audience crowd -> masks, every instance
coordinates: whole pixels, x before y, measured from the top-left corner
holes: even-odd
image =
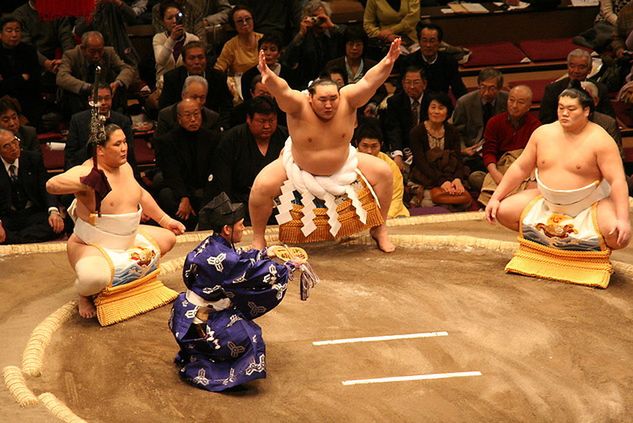
[[[51,196],[43,189],[48,176],[36,134],[54,131],[65,134],[64,168],[74,167],[92,158],[88,143],[92,103],[98,102],[99,115],[123,128],[128,146],[128,160],[137,176],[166,212],[183,222],[188,230],[196,230],[199,209],[223,191],[234,202],[247,203],[252,183],[260,170],[279,156],[288,135],[284,115],[262,82],[257,67],[259,51],[263,51],[269,68],[288,82],[292,88],[303,92],[316,78],[330,78],[340,86],[356,83],[383,55],[387,46],[396,36],[403,39],[402,54],[389,81],[357,112],[357,128],[352,142],[361,151],[387,161],[393,173],[394,195],[388,217],[397,218],[424,211],[419,208],[441,206],[447,211],[476,210],[484,206],[509,165],[518,157],[533,131],[542,124],[556,121],[557,97],[567,87],[583,88],[595,102],[591,120],[605,128],[623,152],[621,137],[611,99],[617,90],[592,78],[592,56],[582,47],[569,52],[566,76],[548,85],[538,110],[533,107],[532,92],[525,84],[506,89],[501,71],[486,67],[479,72],[475,89],[469,92],[461,77],[456,59],[442,47],[445,34],[440,26],[419,19],[421,1],[409,0],[366,1],[363,24],[337,25],[332,21],[330,3],[317,0],[97,0],[93,15],[43,20],[38,11],[38,0],[12,2],[12,9],[1,9],[0,28],[0,243],[38,242],[61,237],[73,227],[65,212],[70,199]],[[613,25],[613,57],[627,57],[633,26],[617,18],[619,10],[628,12],[627,0],[601,9],[600,25]],[[138,53],[127,34],[133,24],[154,28],[149,58]],[[156,156],[156,165],[143,167],[135,155],[137,143],[149,141]],[[154,121],[151,131],[146,123]]]

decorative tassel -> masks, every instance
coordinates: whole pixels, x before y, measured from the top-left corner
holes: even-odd
[[[108,326],[125,320],[144,313],[172,302],[178,296],[177,292],[163,285],[161,281],[157,280],[159,269],[144,277],[131,283],[115,287],[109,286],[100,294],[95,299],[95,305],[97,309],[97,316],[99,323],[103,326]]]

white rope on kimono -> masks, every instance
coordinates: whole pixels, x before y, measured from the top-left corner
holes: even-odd
[[[295,189],[301,194],[301,204],[303,205],[302,232],[307,238],[316,228],[314,221],[315,215],[314,211],[316,207],[314,203],[315,197],[323,200],[327,209],[328,221],[330,228],[330,233],[335,237],[341,227],[336,209],[336,197],[346,194],[351,201],[361,222],[365,225],[367,218],[367,213],[364,209],[355,191],[351,185],[358,178],[358,161],[356,149],[350,145],[347,159],[341,168],[331,176],[316,176],[299,168],[295,162],[292,153],[292,141],[290,136],[286,141],[282,154],[282,161],[288,178],[281,187],[282,194],[279,199],[281,203],[278,207],[279,212],[276,218],[280,225],[292,220],[291,212]]]

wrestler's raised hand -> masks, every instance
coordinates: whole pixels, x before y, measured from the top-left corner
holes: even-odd
[[[500,203],[500,201],[495,199],[490,199],[486,207],[485,212],[486,219],[489,223],[493,224],[496,222],[496,218],[498,210]]]
[[[262,76],[262,81],[264,84],[264,79],[268,76],[268,72],[270,72],[270,70],[267,65],[266,60],[265,54],[263,49],[262,48],[259,52],[259,56],[258,69],[260,72]]]
[[[385,57],[386,63],[389,65],[394,64],[398,57],[399,57],[400,53],[401,38],[399,37],[398,37],[391,42],[390,48],[388,52]]]
[[[615,228],[611,231],[609,235],[613,235],[617,232],[617,244],[621,249],[627,246],[630,240],[631,234],[631,226],[629,221],[616,220]]]

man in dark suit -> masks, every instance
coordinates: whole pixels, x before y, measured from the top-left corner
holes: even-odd
[[[9,95],[17,99],[23,107],[23,111],[31,123],[38,124],[42,113],[41,89],[40,78],[41,70],[36,50],[33,46],[22,41],[21,36],[22,25],[15,17],[8,15],[0,18],[0,96]]]
[[[428,106],[424,95],[427,86],[427,82],[424,73],[420,67],[410,67],[405,70],[402,79],[402,83],[403,89],[395,94],[387,100],[387,108],[382,118],[388,149],[399,168],[403,170],[405,166],[405,161],[408,157],[402,157],[406,149],[409,153],[409,133],[417,124],[425,120]]]
[[[160,96],[159,103],[160,110],[179,102],[182,97],[182,91],[184,83],[188,76],[197,75],[204,77],[207,81],[208,85],[208,91],[214,94],[206,97],[206,107],[219,113],[220,117],[220,126],[224,128],[228,128],[232,103],[232,98],[226,82],[226,77],[223,73],[213,69],[207,62],[204,46],[200,41],[192,41],[185,45],[182,52],[184,65],[165,73],[164,80],[163,89]]]
[[[65,170],[80,165],[93,156],[88,144],[90,130],[91,110],[85,110],[73,115],[70,121],[69,133],[64,152],[65,161],[64,166]],[[134,137],[130,118],[123,114],[111,110],[113,98],[110,86],[106,84],[98,86],[97,99],[99,103],[99,114],[106,118],[106,123],[113,123],[120,127],[125,134],[128,147],[128,162],[137,174],[136,163],[134,152]]]
[[[50,240],[59,236],[64,229],[64,222],[60,215],[55,198],[46,192],[45,185],[48,178],[40,156],[30,151],[21,151],[19,140],[9,131],[0,129],[0,189],[0,243],[5,244],[30,243]]]
[[[287,128],[277,125],[277,105],[272,97],[264,95],[250,99],[247,113],[246,122],[223,133],[221,142],[218,148],[216,163],[216,171],[220,189],[225,192],[233,202],[241,202],[247,204],[249,199],[251,188],[256,177],[263,168],[278,158],[288,136]],[[251,222],[248,216],[246,222]]]
[[[443,32],[442,28],[435,24],[420,21],[416,27],[420,49],[418,53],[408,55],[404,60],[405,65],[410,66],[419,66],[424,70],[428,83],[428,91],[431,92],[439,91],[449,93],[449,88],[455,98],[459,98],[468,92],[460,76],[457,61],[450,55],[443,51],[438,51],[443,39]]]
[[[162,172],[163,180],[163,187],[158,194],[158,203],[170,215],[175,214],[179,220],[183,222],[188,230],[193,230],[197,223],[197,216],[200,209],[212,198],[218,193],[215,174],[215,151],[220,139],[220,133],[217,127],[211,130],[202,127],[202,117],[200,104],[190,99],[183,99],[177,106],[178,127],[156,139],[155,144],[158,166]]]
[[[28,125],[22,125],[20,121],[20,111],[16,100],[9,96],[4,96],[0,98],[0,128],[10,131],[17,137],[20,139],[20,145],[22,150],[26,150],[41,154],[40,147],[35,128]]]
[[[503,86],[503,74],[494,68],[483,68],[477,77],[478,89],[462,96],[457,101],[451,122],[460,133],[462,138],[462,153],[465,163],[469,168],[471,172],[477,171],[486,172],[480,152],[483,145],[483,137],[485,126],[490,118],[505,111],[507,106],[508,93],[501,90]]]
[[[580,82],[585,81],[592,69],[592,60],[590,55],[586,50],[580,49],[575,49],[569,53],[567,58],[568,76],[547,85],[541,102],[539,119],[543,124],[555,122],[557,119],[558,96],[566,89],[570,87],[580,88]],[[598,88],[599,94],[599,102],[596,111],[615,117],[615,113],[608,97],[608,90],[606,86],[599,82],[594,82]]]
[[[182,90],[182,100],[188,99],[197,102],[201,108],[202,118],[202,127],[211,130],[218,129],[219,125],[219,114],[205,106],[206,100],[208,93],[208,83],[206,79],[201,76],[193,75],[186,78]],[[177,103],[164,108],[159,112],[157,125],[155,133],[155,137],[159,137],[178,127],[177,110]]]

